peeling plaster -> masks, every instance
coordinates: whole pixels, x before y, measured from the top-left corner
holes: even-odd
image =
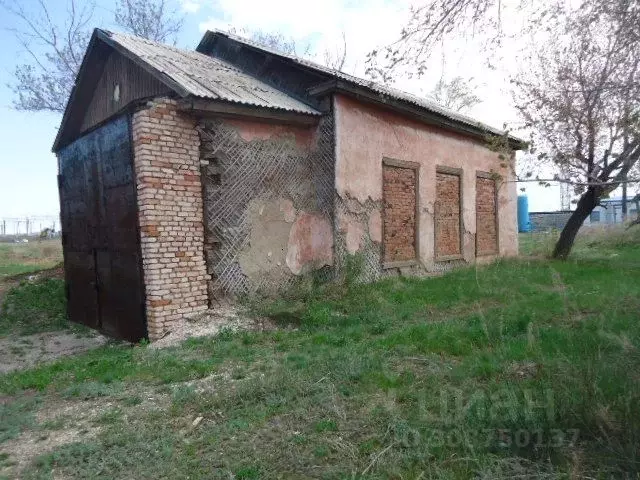
[[[313,147],[316,142],[316,135],[314,130],[309,128],[293,126],[291,125],[284,126],[254,121],[242,120],[232,120],[230,119],[225,122],[236,129],[239,135],[244,141],[249,142],[255,140],[267,140],[276,137],[289,137],[294,139],[297,147],[307,150]]]
[[[200,122],[201,159],[211,163],[216,173],[205,177],[204,188],[207,236],[212,241],[207,253],[208,267],[212,275],[210,286],[212,298],[228,293],[237,294],[259,291],[275,293],[287,288],[295,277],[287,263],[287,256],[295,271],[304,273],[315,265],[321,266],[333,263],[332,237],[328,243],[330,253],[318,253],[313,239],[293,241],[290,249],[290,239],[299,228],[298,222],[310,211],[333,221],[333,206],[335,188],[333,116],[324,116],[317,125],[305,127],[235,119],[205,119]],[[312,233],[319,229],[309,227]]]
[[[369,236],[372,241],[376,243],[382,243],[382,221],[381,212],[377,210],[370,212],[368,223],[368,228]]]
[[[354,254],[360,250],[362,244],[364,232],[364,227],[360,222],[348,220],[347,224],[346,235],[346,249],[349,254]]]
[[[290,230],[286,258],[286,263],[292,273],[298,275],[323,266],[333,264],[333,232],[329,219],[322,214],[301,212],[296,219]]]
[[[359,251],[363,245],[365,238],[365,228],[363,224],[359,219],[363,216],[368,219],[364,205],[360,207],[358,214],[354,214],[349,211],[341,211],[337,213],[337,232],[344,235],[345,247],[348,254],[352,255]],[[352,202],[351,206],[353,207],[354,203]],[[349,210],[349,206],[347,206],[347,210]]]
[[[275,283],[292,274],[284,265],[291,226],[291,224],[286,222],[285,216],[281,210],[279,201],[266,201],[262,199],[254,199],[249,204],[247,214],[251,227],[249,243],[239,254],[238,259],[242,272],[251,281],[257,284],[265,284],[265,279],[269,278]]]
[[[418,200],[420,210],[418,240],[418,249],[421,263],[429,270],[440,271],[444,266],[434,260],[434,230],[433,207],[435,200],[435,178],[437,165],[463,169],[461,188],[463,209],[462,216],[464,228],[470,233],[463,235],[463,255],[466,262],[475,262],[475,181],[477,172],[494,172],[509,182],[506,187],[498,190],[499,222],[499,251],[502,256],[518,254],[516,207],[517,188],[514,181],[513,162],[500,161],[497,152],[492,151],[480,141],[436,127],[430,126],[341,95],[335,95],[334,100],[335,122],[338,127],[336,131],[336,193],[348,211],[356,214],[360,206],[382,198],[382,159],[386,157],[402,161],[411,161],[419,164],[419,185]]]
[[[289,199],[280,199],[280,210],[284,215],[284,220],[288,223],[293,223],[295,220],[297,212],[292,201]]]

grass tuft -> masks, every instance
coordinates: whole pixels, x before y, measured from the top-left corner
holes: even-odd
[[[79,356],[0,377],[0,391],[15,402],[37,389],[39,401],[23,406],[8,407],[18,413],[10,437],[33,427],[30,418],[44,404],[117,394],[118,406],[102,413],[98,436],[57,447],[29,464],[23,478],[47,477],[84,478],[98,475],[107,478],[420,478],[424,479],[519,478],[636,478],[640,461],[640,329],[640,250],[633,242],[635,235],[581,237],[570,262],[544,260],[535,250],[545,239],[522,237],[530,255],[485,266],[464,268],[438,278],[389,278],[366,286],[355,280],[331,285],[311,282],[299,293],[257,303],[254,310],[293,327],[269,332],[225,332],[219,337],[192,339],[173,349],[155,350],[142,347],[107,346]],[[149,409],[140,395],[149,390],[168,399]]]
[[[52,278],[33,282],[25,281],[13,288],[5,295],[0,313],[0,335],[14,334],[21,335],[27,335],[44,331],[63,330],[70,327],[66,314],[66,303],[64,291],[64,280]]]

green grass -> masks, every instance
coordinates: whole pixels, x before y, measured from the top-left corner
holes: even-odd
[[[637,261],[635,250],[638,246],[640,241],[640,228],[634,227],[627,229],[621,226],[614,227],[586,226],[579,233],[573,248],[571,256],[572,259],[607,260],[612,258],[618,260],[617,257],[624,256],[622,260]],[[548,257],[552,252],[560,232],[556,230],[551,231],[519,234],[520,254]]]
[[[9,276],[34,272],[40,270],[54,267],[62,261],[62,247],[59,239],[54,240],[43,240],[41,241],[33,240],[28,243],[0,243],[0,280]]]
[[[72,327],[66,316],[66,304],[64,290],[64,280],[55,278],[32,282],[25,281],[8,291],[0,301],[2,301],[2,308],[0,312],[0,337],[9,334],[26,335],[46,331],[64,330]]]
[[[284,299],[253,305],[259,314],[270,316],[288,327],[267,333],[225,333],[215,338],[192,339],[173,349],[155,350],[144,347],[108,346],[45,366],[0,376],[0,392],[9,399],[7,414],[16,418],[6,426],[5,438],[14,438],[21,431],[46,428],[34,421],[37,410],[60,401],[104,401],[111,405],[95,421],[101,428],[97,435],[42,452],[21,475],[28,478],[79,478],[336,478],[458,479],[477,478],[636,478],[640,465],[640,232],[618,232],[581,237],[569,262],[557,262],[541,259],[552,240],[527,235],[520,240],[524,251],[536,256],[459,270],[433,279],[392,278],[368,285],[315,286]],[[149,390],[159,408],[142,408]]]

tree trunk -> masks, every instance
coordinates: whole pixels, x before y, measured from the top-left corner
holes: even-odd
[[[565,260],[570,253],[578,232],[583,223],[597,205],[598,197],[594,188],[590,186],[579,200],[575,210],[565,225],[555,246],[553,254],[553,258]]]
[[[625,175],[622,191],[622,222],[624,223],[627,219],[627,212],[628,214],[627,205],[627,176]]]

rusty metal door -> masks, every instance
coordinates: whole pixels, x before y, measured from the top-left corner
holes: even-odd
[[[69,320],[98,329],[111,336],[136,342],[147,335],[144,309],[144,293],[141,269],[135,185],[128,117],[123,116],[82,137],[59,152],[59,183],[68,308]]]

